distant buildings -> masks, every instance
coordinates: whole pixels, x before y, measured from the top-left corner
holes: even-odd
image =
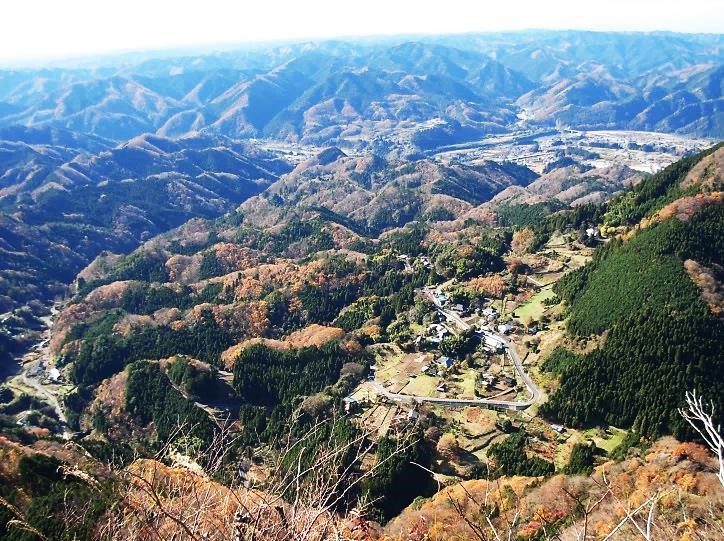
[[[444,325],[437,323],[433,323],[428,326],[427,330],[428,340],[433,343],[440,343],[444,338],[450,334],[450,332]]]
[[[58,382],[62,381],[62,377],[61,373],[57,368],[53,367],[47,371],[47,374],[48,380],[54,383],[58,383]]]
[[[484,332],[483,335],[484,342],[486,346],[498,352],[504,350],[505,346],[505,342],[500,338],[490,333]]]
[[[432,269],[433,267],[432,263],[430,260],[427,256],[420,256],[418,259],[426,269]]]
[[[497,382],[497,376],[488,373],[484,373],[481,377],[486,386],[491,386]]]

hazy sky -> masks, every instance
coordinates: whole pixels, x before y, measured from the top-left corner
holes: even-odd
[[[344,0],[195,0],[1,0],[0,62],[30,59],[84,55],[116,51],[171,47],[183,45],[234,43],[310,38],[415,33],[448,33],[535,28],[609,30],[669,30],[687,32],[724,32],[724,0],[506,0],[357,0],[353,2]]]

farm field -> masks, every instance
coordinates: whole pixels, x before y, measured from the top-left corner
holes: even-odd
[[[520,318],[523,321],[529,318],[533,321],[539,321],[541,317],[548,307],[545,306],[544,301],[556,297],[551,287],[545,287],[537,293],[526,302],[517,308],[513,313],[514,317]]]

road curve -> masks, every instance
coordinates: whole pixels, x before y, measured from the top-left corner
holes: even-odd
[[[64,426],[67,425],[67,419],[57,397],[51,393],[40,383],[35,379],[28,377],[24,371],[21,375],[21,382],[28,387],[30,387],[37,393],[39,397],[50,405],[55,412],[58,419]]]
[[[531,394],[531,398],[521,401],[513,401],[490,399],[463,399],[441,398],[402,394],[389,392],[377,382],[371,382],[376,392],[380,395],[392,401],[415,404],[420,403],[430,403],[452,407],[476,406],[495,409],[524,410],[540,400],[541,393],[539,389],[523,369],[521,361],[509,342],[505,341],[506,347],[506,352],[512,361],[523,381]]]
[[[431,403],[454,407],[474,406],[498,409],[524,410],[540,400],[541,396],[541,391],[524,369],[522,362],[511,342],[499,334],[491,333],[502,341],[507,353],[530,394],[531,398],[521,401],[512,401],[489,399],[464,399],[438,398],[415,395],[409,395],[389,392],[376,382],[371,383],[379,394],[392,401],[410,403]],[[439,313],[449,321],[456,323],[461,330],[468,330],[472,327],[457,314],[443,309],[429,289],[423,291],[433,303]]]

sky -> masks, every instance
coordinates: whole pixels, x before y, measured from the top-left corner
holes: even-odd
[[[254,42],[404,34],[431,34],[530,29],[575,29],[596,30],[704,32],[724,33],[724,0],[507,0],[359,0],[352,2],[345,0],[194,0],[3,0],[0,36],[0,62],[21,63],[30,60],[84,56],[119,52],[201,45],[218,45]]]

